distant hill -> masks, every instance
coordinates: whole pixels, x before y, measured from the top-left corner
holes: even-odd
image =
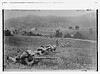
[[[29,15],[24,17],[12,18],[5,21],[5,27],[8,28],[15,28],[23,30],[29,30],[35,27],[40,28],[47,27],[60,28],[58,27],[67,28],[70,26],[76,27],[74,26],[78,25],[82,28],[87,28],[91,27],[92,28],[96,28],[96,18],[94,14],[87,14],[85,15],[78,16],[74,17],[76,16],[72,17],[73,16],[69,17],[64,17],[50,16],[37,16]]]

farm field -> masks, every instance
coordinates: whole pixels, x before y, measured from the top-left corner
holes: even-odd
[[[29,66],[18,63],[14,63],[5,59],[7,58],[5,57],[9,56],[13,57],[18,55],[23,54],[21,53],[27,49],[29,49],[35,51],[37,48],[38,47],[42,45],[55,44],[56,44],[56,40],[57,38],[48,38],[44,37],[30,36],[5,36],[4,41],[4,70],[6,71],[13,70],[14,68],[15,72],[17,70],[24,70],[24,71],[29,69],[34,71],[35,70],[94,70],[94,71],[96,70],[97,56],[97,48],[96,48],[97,46],[96,41],[88,40],[74,39],[70,39],[68,38],[64,39],[58,38],[59,45],[62,43],[68,43],[72,46],[70,47],[57,47],[57,50],[56,51],[60,53],[52,53],[47,55],[47,57],[52,56],[50,57],[55,57],[58,59],[54,60],[45,60],[45,59],[41,61],[40,61],[38,65]]]

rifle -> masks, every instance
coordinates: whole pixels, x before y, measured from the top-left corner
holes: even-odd
[[[53,59],[51,60],[56,59],[58,58],[48,57],[35,57],[34,59],[42,60],[45,59],[51,59],[49,60]]]

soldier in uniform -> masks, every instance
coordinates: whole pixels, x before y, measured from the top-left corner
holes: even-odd
[[[36,53],[31,50],[27,50],[25,51],[19,56],[13,57],[15,58],[11,57],[8,57],[6,58],[14,62],[15,63],[21,63],[25,65],[25,64],[30,65],[35,64],[39,62],[39,60],[34,59]]]

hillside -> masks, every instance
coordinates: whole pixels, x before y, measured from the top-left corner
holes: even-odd
[[[16,28],[24,30],[23,29],[29,30],[35,27],[39,28],[43,27],[47,27],[60,28],[60,27],[64,28],[68,28],[70,26],[76,27],[74,26],[78,25],[82,28],[87,28],[91,27],[92,28],[96,28],[96,19],[95,21],[96,18],[94,14],[86,14],[88,15],[75,16],[77,17],[73,16],[75,17],[70,16],[72,17],[67,16],[69,17],[64,17],[50,16],[37,16],[29,15],[24,17],[12,18],[5,21],[5,27],[8,28],[8,27],[11,28]]]
[[[13,70],[11,69],[18,70],[22,70],[20,71],[24,70],[26,71],[27,69],[32,70],[39,70],[37,69],[44,70],[67,70],[65,71],[70,70],[83,70],[81,69],[90,70],[95,70],[96,68],[96,48],[97,50],[96,45],[97,44],[93,41],[89,40],[71,39],[63,39],[63,40],[59,38],[58,41],[59,39],[59,46],[62,43],[69,43],[70,45],[70,47],[57,47],[56,51],[60,53],[52,53],[44,56],[50,56],[54,57],[58,56],[57,59],[53,60],[49,61],[51,60],[45,60],[47,59],[41,60],[43,61],[38,64],[40,65],[29,66],[18,63],[14,63],[10,61],[8,61],[6,60],[6,56],[10,56],[12,57],[22,54],[22,52],[26,50],[27,49],[31,49],[29,50],[35,51],[37,48],[38,47],[42,45],[55,44],[55,40],[57,40],[52,38],[36,37],[19,36],[10,37],[9,35],[9,37],[5,37],[4,43],[5,41],[4,58],[5,56],[4,63],[4,69],[9,70]]]

